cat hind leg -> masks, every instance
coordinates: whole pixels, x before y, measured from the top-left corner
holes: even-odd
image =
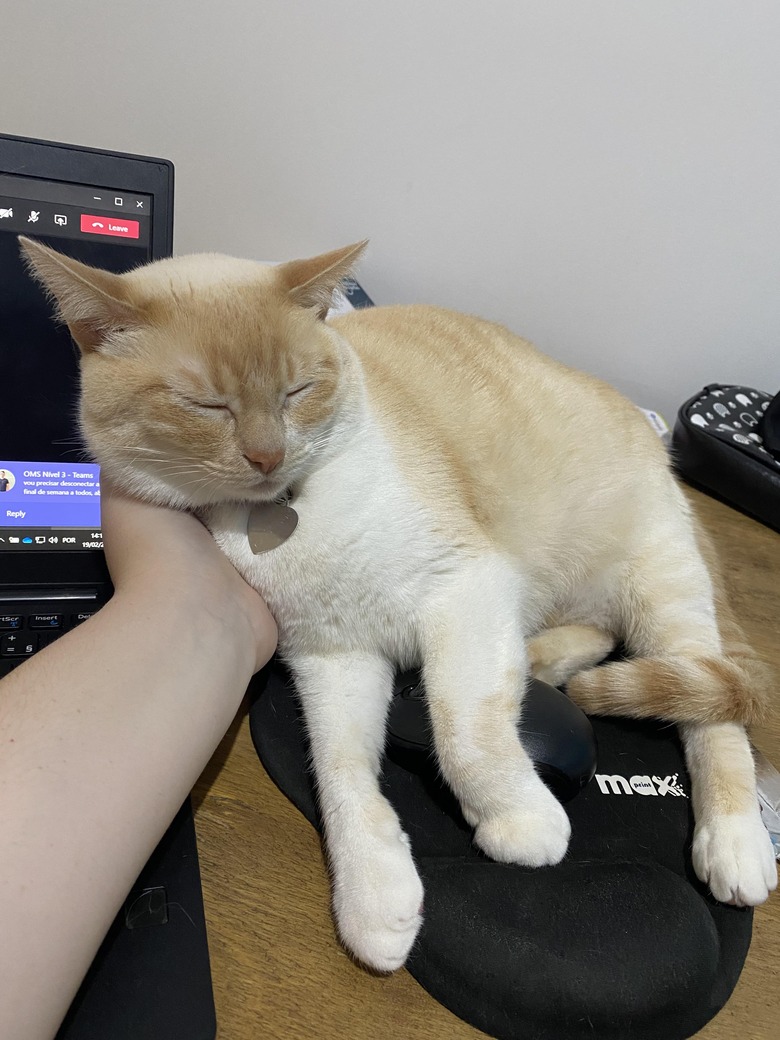
[[[631,659],[584,671],[570,679],[566,690],[583,709],[595,713],[657,718],[679,723],[691,781],[695,824],[692,855],[695,872],[717,899],[739,905],[755,905],[764,901],[778,880],[771,842],[761,820],[752,757],[744,723],[761,715],[767,689],[764,667],[746,644],[726,602],[713,560],[706,561],[702,551],[710,551],[701,533],[697,539],[683,509],[650,537],[631,563],[622,596],[624,619],[622,637]]]
[[[573,624],[552,627],[529,639],[527,646],[528,661],[530,673],[533,677],[554,686],[563,685],[573,676],[582,670],[598,664],[614,650],[617,643],[615,636],[592,625]]]
[[[708,885],[717,900],[739,906],[753,906],[764,902],[777,884],[777,869],[773,847],[762,821],[756,794],[755,769],[746,732],[737,723],[688,725],[680,728],[693,787],[692,794],[696,823],[692,853],[693,863],[697,876]]]
[[[659,719],[683,723],[739,723],[747,726],[765,717],[768,689],[767,670],[748,646],[728,607],[718,576],[714,554],[702,531],[696,533],[682,501],[679,510],[670,509],[629,560],[620,585],[614,592],[620,635],[629,659],[611,662],[580,672],[569,681],[566,692],[588,713]]]

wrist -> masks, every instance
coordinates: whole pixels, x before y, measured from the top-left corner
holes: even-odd
[[[137,617],[146,619],[148,624],[171,626],[173,633],[185,627],[198,633],[199,638],[214,643],[223,661],[228,659],[247,670],[246,679],[266,663],[276,648],[278,634],[275,622],[263,600],[227,565],[216,570],[208,567],[200,570],[173,565],[169,559],[164,566],[134,571],[116,589],[115,598]]]
[[[208,531],[194,516],[115,496],[104,502],[106,554],[117,597],[129,598],[142,617],[161,607],[174,615],[177,621],[204,627],[204,633],[215,628],[234,650],[251,658],[253,672],[268,660],[276,644],[276,626],[260,596],[245,583],[217,547]]]

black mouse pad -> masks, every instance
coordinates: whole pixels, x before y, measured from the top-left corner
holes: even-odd
[[[750,943],[753,911],[718,904],[694,875],[690,856],[693,825],[689,781],[675,727],[617,719],[592,719],[600,750],[596,777],[566,806],[572,825],[572,841],[565,860],[555,867],[532,869],[493,863],[474,847],[455,800],[433,773],[419,776],[386,756],[381,788],[400,816],[425,886],[425,921],[406,968],[436,1000],[467,1022],[500,1040],[682,1040],[695,1034],[725,1004],[739,977]],[[321,830],[308,764],[308,746],[299,706],[287,673],[275,663],[254,680],[250,724],[256,751],[273,781],[317,829]]]

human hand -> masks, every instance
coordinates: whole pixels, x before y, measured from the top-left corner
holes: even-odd
[[[207,529],[191,514],[130,499],[104,485],[102,518],[106,559],[117,594],[134,593],[141,604],[151,596],[164,596],[188,612],[203,611],[213,616],[214,621],[229,628],[232,636],[248,639],[253,649],[255,670],[261,668],[274,652],[278,638],[276,625],[265,603],[256,591],[249,587],[219,549]]]

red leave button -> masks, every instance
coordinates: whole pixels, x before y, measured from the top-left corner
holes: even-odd
[[[138,221],[125,219],[113,216],[109,217],[89,214],[81,214],[80,223],[80,230],[85,233],[109,236],[139,239],[140,225]]]

